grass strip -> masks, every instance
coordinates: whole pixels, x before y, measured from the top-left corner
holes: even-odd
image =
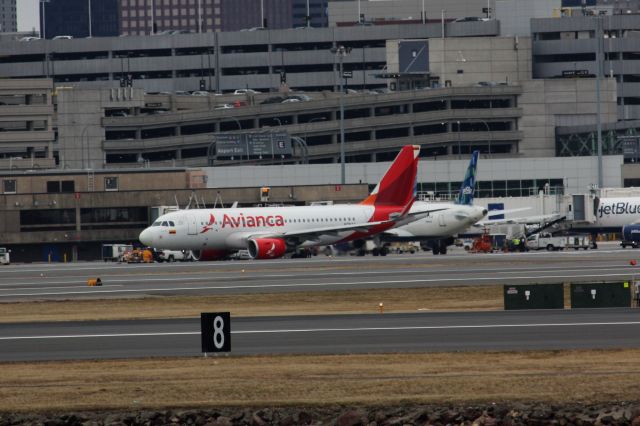
[[[387,405],[413,403],[464,403],[532,401],[561,403],[568,402],[590,403],[640,399],[640,371],[637,367],[640,349],[600,350],[452,353],[316,356],[173,358],[131,360],[0,363],[0,412],[26,412],[74,410],[187,408],[233,406],[326,405],[342,404]]]
[[[230,311],[233,316],[253,316],[329,314],[344,313],[377,313],[380,309],[379,304],[383,303],[384,312],[409,312],[421,310],[443,311],[474,310],[502,310],[502,286],[491,286],[408,288],[352,290],[207,296],[164,296],[137,298],[0,303],[0,323],[103,320],[116,320],[199,317],[201,312]]]

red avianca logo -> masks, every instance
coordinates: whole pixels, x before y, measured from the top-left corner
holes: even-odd
[[[226,214],[224,214],[221,224],[221,228],[236,228],[245,227],[249,228],[258,227],[280,227],[285,225],[283,216],[279,215],[271,215],[267,216],[257,215],[255,216],[241,213],[237,216],[233,216]],[[202,229],[199,233],[204,233],[211,230],[216,221],[214,215],[210,214],[209,222]]]

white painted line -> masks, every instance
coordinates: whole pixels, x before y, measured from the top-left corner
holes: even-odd
[[[330,332],[397,331],[430,330],[482,329],[501,328],[521,328],[544,327],[575,327],[598,326],[615,326],[640,325],[640,321],[631,321],[627,322],[601,322],[579,323],[544,323],[522,324],[497,324],[475,325],[459,325],[425,326],[385,327],[334,328],[300,329],[251,330],[236,331],[232,331],[231,334],[276,334],[299,333]],[[0,337],[0,341],[20,340],[94,338],[133,337],[177,336],[188,335],[200,335],[201,331],[188,331],[186,332],[131,333],[95,334],[67,335],[16,336],[10,337]]]
[[[585,278],[629,277],[630,273],[614,273],[612,274],[562,275],[532,276],[498,277],[445,278],[402,280],[372,281],[348,282],[318,283],[271,284],[259,285],[233,285],[190,287],[155,288],[139,289],[101,290],[95,290],[96,287],[92,287],[88,291],[78,292],[50,292],[16,293],[0,294],[0,297],[9,297],[66,295],[83,294],[81,295],[96,294],[121,293],[138,293],[184,291],[220,290],[243,289],[297,288],[328,286],[326,287],[343,286],[376,285],[383,284],[408,284],[442,282],[472,282],[511,279],[511,280],[526,279],[552,279]]]
[[[400,273],[407,274],[435,274],[460,273],[461,269],[448,269],[442,270],[430,269],[414,270],[374,271],[339,272],[316,274],[299,273],[295,274],[262,274],[258,275],[244,274],[229,276],[197,276],[157,277],[125,275],[128,279],[115,279],[103,275],[102,281],[112,283],[133,283],[138,284],[142,282],[169,282],[176,281],[183,282],[237,280],[238,278],[249,279],[291,278],[308,279],[318,277],[335,276],[333,277],[345,276],[349,277],[363,275],[396,275]],[[518,272],[522,273],[548,271],[546,272],[559,271],[567,273],[572,272],[584,272],[593,269],[599,272],[612,271],[620,271],[621,268],[625,268],[626,274],[622,272],[618,275],[632,275],[636,271],[625,264],[621,265],[608,265],[608,267],[594,266],[585,266],[578,269],[564,269],[565,267],[546,267],[537,268],[533,267],[519,268],[481,269],[474,269],[462,271],[466,274],[476,273],[481,274],[491,273],[504,275]],[[11,287],[30,286],[42,284],[42,281],[28,281],[16,283],[0,284],[0,287]],[[63,281],[47,281],[47,284],[62,284],[85,283],[87,279],[83,277],[75,281],[69,279],[78,277],[69,277]],[[39,287],[36,289],[44,289],[47,287]]]

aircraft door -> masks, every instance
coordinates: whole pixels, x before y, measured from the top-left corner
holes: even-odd
[[[446,226],[445,222],[445,218],[443,214],[438,214],[438,223],[440,227],[444,227]]]
[[[197,223],[197,219],[194,215],[190,215],[192,216],[187,217],[188,233],[188,235],[196,235],[198,227]]]
[[[584,195],[573,195],[573,220],[579,221],[583,221],[586,219],[585,208],[585,199]]]

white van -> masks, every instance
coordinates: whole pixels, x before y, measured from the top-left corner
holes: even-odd
[[[9,256],[10,250],[5,249],[7,248],[0,247],[0,264],[2,264],[9,265],[10,263],[10,254]]]

